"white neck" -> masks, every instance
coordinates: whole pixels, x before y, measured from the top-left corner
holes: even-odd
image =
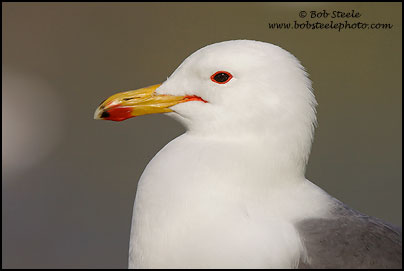
[[[191,133],[187,133],[172,141],[156,155],[146,168],[139,182],[135,205],[131,237],[130,266],[140,268],[182,268],[245,267],[268,268],[272,267],[283,268],[293,268],[304,251],[297,233],[293,226],[294,222],[302,218],[323,214],[326,210],[326,194],[304,179],[304,167],[297,168],[297,161],[283,155],[281,149],[288,147],[278,142],[244,138],[236,140],[203,138]]]

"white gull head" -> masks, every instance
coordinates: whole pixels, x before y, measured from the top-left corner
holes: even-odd
[[[281,153],[289,153],[299,164],[303,171],[310,152],[314,129],[316,123],[315,108],[317,104],[311,88],[311,82],[302,65],[293,55],[279,47],[269,43],[246,40],[233,40],[209,45],[197,51],[187,58],[176,70],[156,91],[160,94],[183,95],[197,95],[209,103],[204,103],[197,101],[178,104],[170,108],[175,111],[168,114],[181,122],[190,134],[230,140],[248,137],[259,137],[271,142],[281,149]],[[232,76],[226,83],[217,83],[212,77],[215,73],[224,71]]]

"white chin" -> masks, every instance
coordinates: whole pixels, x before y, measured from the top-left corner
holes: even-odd
[[[174,112],[168,112],[170,113],[166,113],[164,114],[174,119],[179,122],[186,128],[188,128],[190,124],[191,121],[188,119],[179,114],[180,113]]]

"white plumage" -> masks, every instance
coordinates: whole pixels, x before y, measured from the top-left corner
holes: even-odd
[[[129,264],[130,268],[290,268],[296,267],[300,258],[304,258],[305,250],[293,224],[304,218],[326,216],[329,208],[327,203],[328,195],[304,178],[304,172],[312,141],[316,102],[311,90],[311,83],[299,61],[292,55],[279,47],[267,43],[241,40],[218,43],[201,49],[188,57],[156,92],[160,94],[181,95],[197,95],[210,102],[202,103],[197,101],[178,104],[172,107],[175,112],[167,113],[185,125],[187,132],[171,142],[160,151],[147,166],[139,182],[135,203],[131,236]],[[226,84],[217,84],[208,78],[217,71],[229,71],[234,77]]]

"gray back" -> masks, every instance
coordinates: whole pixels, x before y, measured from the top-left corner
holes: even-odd
[[[297,227],[307,251],[308,261],[301,260],[298,268],[302,269],[315,268],[402,268],[402,238],[401,229],[383,222],[378,219],[364,215],[352,209],[335,199],[336,206],[333,212],[334,219],[312,219],[304,220],[298,223]]]

